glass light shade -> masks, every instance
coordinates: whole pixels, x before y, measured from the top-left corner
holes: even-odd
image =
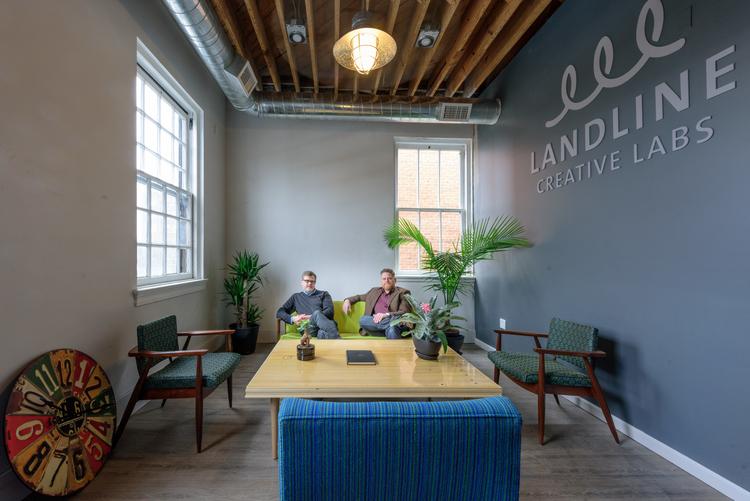
[[[386,65],[395,57],[397,50],[397,45],[393,37],[384,31],[373,28],[359,28],[349,32],[339,39],[334,46],[333,51],[334,57],[339,64],[346,68],[363,74]],[[361,47],[358,53],[353,40],[358,37],[361,41],[357,47]],[[359,62],[354,62],[356,57]]]
[[[374,34],[370,33],[359,33],[351,40],[352,48],[352,59],[358,73],[366,75],[372,69],[376,62],[378,52],[377,48],[378,40]]]

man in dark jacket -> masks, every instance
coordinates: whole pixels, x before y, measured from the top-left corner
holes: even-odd
[[[352,304],[365,300],[365,314],[360,320],[360,334],[364,336],[370,335],[381,336],[385,335],[386,339],[402,339],[401,332],[411,329],[408,324],[402,323],[391,326],[392,321],[411,311],[411,305],[405,297],[410,291],[396,286],[395,272],[391,269],[382,269],[381,274],[381,287],[375,287],[365,294],[353,296],[345,300],[342,307],[344,313],[348,314]]]
[[[303,272],[301,284],[303,288],[302,292],[295,293],[278,309],[276,317],[289,324],[299,325],[301,321],[310,320],[308,331],[311,336],[315,336],[319,339],[341,339],[336,322],[333,320],[334,312],[332,298],[328,292],[315,289],[317,277],[314,272],[308,270]],[[296,312],[296,316],[291,314]]]

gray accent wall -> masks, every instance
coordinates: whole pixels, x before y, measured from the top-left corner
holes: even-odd
[[[684,37],[684,46],[670,55],[649,59],[633,77],[620,85],[604,89],[583,109],[569,111],[555,127],[544,126],[562,111],[561,80],[568,64],[577,70],[576,103],[591,95],[597,85],[592,69],[597,45],[606,34],[614,47],[610,79],[627,73],[642,57],[636,41],[637,20],[646,0],[567,0],[481,97],[499,97],[504,110],[496,126],[479,126],[475,200],[475,218],[508,214],[519,217],[534,247],[505,253],[499,260],[477,266],[476,322],[478,338],[494,346],[499,317],[507,319],[507,329],[547,331],[552,316],[598,327],[601,338],[600,347],[610,355],[597,369],[613,415],[745,489],[750,489],[750,436],[747,432],[750,398],[747,355],[750,351],[750,206],[749,187],[750,118],[750,2],[739,0],[663,0],[664,26],[658,42],[653,39],[653,15],[646,18],[646,38],[655,46],[666,46]],[[586,152],[585,124],[601,118],[607,130],[601,143]],[[578,130],[578,154],[561,156],[561,136],[573,143],[573,130]],[[532,351],[530,339],[503,338],[505,349]],[[657,121],[657,87],[672,98],[663,100],[663,118]],[[708,69],[706,60],[732,46],[736,48]],[[680,78],[688,70],[689,104],[686,108]],[[619,108],[618,130],[629,132],[615,139],[612,108]],[[643,126],[637,129],[637,98],[642,94]],[[713,87],[728,89],[734,81],[736,87],[709,99]],[[544,163],[546,144],[550,143],[555,159]],[[591,125],[591,143],[598,137],[598,127]],[[733,63],[734,69],[717,76],[720,71]],[[612,153],[619,161],[611,168]]]
[[[136,325],[175,313],[181,330],[224,327],[224,307],[217,294],[224,262],[225,97],[160,1],[151,0],[0,1],[0,161],[0,267],[2,274],[0,293],[0,387],[3,391],[2,410],[16,376],[36,357],[49,350],[68,348],[83,351],[101,364],[113,385],[121,414],[137,379],[134,361],[126,355],[136,343]],[[136,226],[135,90],[137,41],[139,37],[205,112],[204,156],[205,250],[206,290],[135,308],[132,292],[136,287]],[[30,493],[10,469],[5,454],[0,454],[0,500],[21,499]]]

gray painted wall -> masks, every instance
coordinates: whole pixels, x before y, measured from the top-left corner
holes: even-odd
[[[175,312],[180,329],[217,328],[224,324],[224,309],[217,294],[224,261],[225,98],[160,2],[147,0],[48,1],[0,2],[0,172],[0,264],[2,271],[0,302],[3,347],[0,351],[0,388],[7,390],[18,374],[33,358],[50,349],[71,348],[87,353],[103,366],[115,389],[121,413],[137,378],[134,362],[126,354],[134,345],[136,325]],[[210,282],[205,291],[135,308],[132,293],[136,286],[135,197],[135,80],[137,36],[141,39],[201,106],[205,114],[205,270]],[[20,499],[29,493],[9,468],[5,454],[0,455],[0,499]]]
[[[275,313],[293,292],[301,291],[301,271],[311,268],[318,276],[318,288],[329,291],[337,301],[379,285],[379,270],[394,266],[394,254],[383,242],[382,231],[395,214],[395,159],[394,137],[472,137],[473,127],[466,125],[424,124],[260,119],[230,109],[228,113],[227,148],[227,260],[237,249],[259,252],[262,261],[271,263],[266,269],[269,283],[264,286],[257,302],[268,310],[261,324],[260,342],[276,342]],[[415,282],[403,280],[398,285],[407,287],[416,294]]]
[[[597,327],[610,357],[598,370],[613,414],[741,487],[750,489],[750,439],[745,426],[750,409],[750,386],[746,382],[750,316],[750,263],[747,258],[750,241],[748,182],[750,69],[746,64],[750,47],[750,3],[739,0],[663,0],[665,25],[657,46],[667,45],[684,36],[685,46],[669,56],[649,60],[633,78],[616,88],[606,88],[585,108],[570,112],[552,129],[544,126],[562,111],[561,79],[567,65],[573,64],[579,74],[574,101],[581,101],[596,88],[592,67],[596,45],[605,34],[611,38],[615,58],[609,77],[624,75],[641,57],[636,44],[636,24],[645,0],[568,0],[482,96],[501,98],[504,111],[497,125],[479,127],[475,209],[477,218],[509,213],[519,217],[535,247],[506,253],[501,261],[478,266],[476,316],[478,337],[494,346],[498,316],[508,319],[507,328],[545,332],[553,315]],[[680,95],[680,74],[689,70],[689,107],[679,112],[665,102],[663,120],[656,121],[655,87],[665,82]],[[733,45],[737,50],[717,63],[718,69],[734,63],[736,69],[718,78],[718,87],[737,81],[735,89],[707,100],[706,59]],[[598,147],[584,152],[584,125],[598,117],[606,122],[606,137]],[[560,137],[578,129],[578,156],[561,161]],[[531,152],[536,151],[536,166],[541,168],[546,144],[551,143],[558,163],[532,175]],[[609,159],[599,175],[592,161],[619,150],[619,169],[611,170]],[[673,152],[672,130],[688,126],[689,144]],[[628,134],[613,140],[612,109],[619,106],[620,129],[629,128]],[[636,129],[635,98],[643,94],[644,128]],[[531,341],[504,339],[507,349],[531,350]],[[714,136],[699,144],[707,135],[696,130],[696,124],[706,116]],[[553,190],[537,193],[537,181],[553,176]],[[657,134],[666,149],[646,158]],[[638,143],[641,162],[635,162],[633,145]],[[571,168],[575,181],[565,181]],[[561,187],[557,187],[556,173],[561,173]],[[580,180],[576,166],[584,164]],[[687,9],[692,5],[692,28]],[[650,19],[646,28],[652,41]],[[593,174],[587,177],[589,160]]]

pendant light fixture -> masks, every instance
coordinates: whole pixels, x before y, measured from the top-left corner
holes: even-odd
[[[364,9],[364,0],[363,1],[363,10],[354,15],[352,22],[352,30],[339,39],[335,44],[333,50],[334,57],[338,63],[348,69],[354,70],[361,74],[366,75],[372,70],[386,65],[394,58],[397,50],[397,45],[392,36],[381,30],[372,27],[374,23],[374,13]]]

